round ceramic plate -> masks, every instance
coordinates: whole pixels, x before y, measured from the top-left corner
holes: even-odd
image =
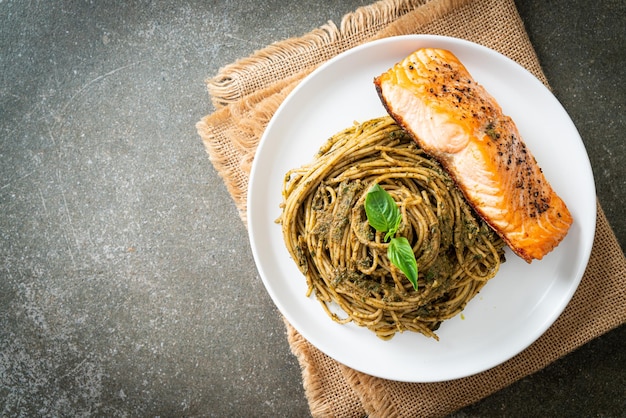
[[[372,42],[350,50],[325,63],[302,82],[283,103],[272,119],[262,138],[253,164],[248,193],[248,228],[253,255],[263,281],[274,302],[285,317],[306,339],[327,355],[352,368],[374,376],[407,382],[430,382],[456,379],[487,370],[513,357],[535,341],[556,320],[570,300],[581,279],[591,251],[595,229],[596,209],[595,187],[589,160],[579,134],[565,110],[545,86],[517,63],[490,49],[462,40],[438,36],[410,35]],[[354,123],[386,114],[373,85],[374,78],[421,46],[449,49],[464,63],[476,81],[484,85],[516,123],[522,136],[557,193],[565,200],[575,220],[565,240],[542,260],[527,264],[507,249],[507,261],[499,272],[467,306],[462,314],[444,322],[438,331],[439,341],[411,332],[400,333],[388,341],[381,340],[371,331],[353,324],[341,325],[330,320],[314,296],[306,297],[307,284],[284,246],[280,226],[274,222],[280,216],[281,189],[285,173],[290,169],[309,162],[326,139]]]

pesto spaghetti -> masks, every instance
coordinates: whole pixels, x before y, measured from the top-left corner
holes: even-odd
[[[384,339],[392,338],[396,332],[413,331],[438,339],[435,333],[442,321],[457,315],[497,271],[504,260],[503,242],[472,210],[452,180],[435,161],[426,155],[407,134],[388,116],[355,125],[335,135],[326,142],[310,164],[289,171],[284,179],[281,224],[286,247],[306,278],[308,289],[307,296],[314,294],[330,317],[340,323],[352,322],[368,328]],[[402,217],[397,233],[408,240],[415,256],[419,270],[417,289],[387,257],[388,243],[382,233],[369,226],[364,207],[367,192],[376,183],[390,194],[399,208]]]

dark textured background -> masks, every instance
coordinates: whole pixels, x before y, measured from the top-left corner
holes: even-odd
[[[301,34],[370,2],[325,0],[309,6],[295,1],[132,1],[0,1],[0,376],[0,416],[306,416],[308,412],[296,359],[290,353],[282,323],[256,272],[245,230],[219,177],[209,162],[193,125],[212,110],[203,81],[219,68],[274,41]],[[556,2],[519,0],[518,7],[555,95],[563,103],[583,137],[594,171],[599,198],[623,248],[626,242],[625,191],[625,87],[626,3],[620,0]],[[625,330],[624,326],[594,341],[543,370],[460,412],[454,416],[623,416],[626,409]]]

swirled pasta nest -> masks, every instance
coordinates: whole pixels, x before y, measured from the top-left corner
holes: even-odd
[[[386,116],[354,125],[331,137],[322,147],[311,163],[287,172],[284,183],[281,222],[286,247],[308,282],[308,296],[314,294],[330,317],[340,323],[354,322],[375,332],[380,338],[389,339],[397,332],[414,331],[438,339],[435,332],[443,321],[457,315],[491,278],[495,276],[504,258],[504,243],[470,207],[453,181],[437,162],[424,153],[401,127]],[[364,208],[365,197],[372,184],[378,184],[391,195],[401,211],[402,219],[398,234],[407,238],[415,254],[419,270],[417,290],[389,260],[383,234],[374,230],[368,223]]]

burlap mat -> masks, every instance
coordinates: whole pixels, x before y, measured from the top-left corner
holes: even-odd
[[[220,70],[219,74],[206,82],[215,111],[198,122],[197,127],[212,163],[223,179],[239,211],[242,221],[246,222],[246,198],[248,178],[256,147],[266,125],[281,102],[297,83],[320,64],[339,53],[364,42],[388,36],[417,33],[447,35],[466,39],[487,46],[515,60],[548,85],[513,0],[383,0],[344,16],[339,28],[331,22],[303,36],[275,43]],[[578,290],[562,315],[544,335],[519,355],[497,367],[473,376],[448,382],[421,384],[396,382],[369,376],[346,367],[326,356],[305,340],[285,320],[290,347],[300,362],[304,387],[312,415],[325,417],[442,416],[472,403],[540,369],[587,342],[624,323],[626,319],[626,296],[625,287],[626,259],[598,203],[597,229],[590,261]]]

